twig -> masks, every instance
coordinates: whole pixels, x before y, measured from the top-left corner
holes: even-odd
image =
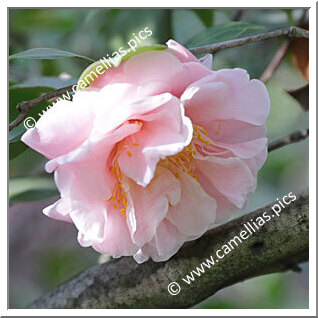
[[[271,142],[268,147],[268,150],[269,152],[287,145],[298,142],[302,140],[307,138],[309,135],[309,129],[305,129],[307,130],[302,130],[296,131],[284,137],[283,137]]]
[[[298,270],[298,264],[308,260],[309,239],[308,194],[297,195],[297,200],[286,206],[281,212],[280,216],[273,217],[257,231],[211,268],[205,268],[205,272],[198,277],[189,285],[182,280],[202,263],[223,246],[245,229],[244,224],[263,216],[264,211],[272,216],[271,204],[225,224],[210,231],[200,238],[187,244],[173,257],[169,261],[156,263],[151,261],[139,265],[130,257],[123,257],[91,268],[43,296],[32,304],[29,308],[175,308],[188,308],[204,300],[218,291],[246,279],[266,274],[291,270]],[[177,282],[181,288],[180,294],[172,296],[168,293],[167,288],[171,282]]]
[[[288,51],[290,45],[290,41],[288,39],[287,41],[283,43],[283,44],[280,48],[276,53],[272,60],[263,73],[260,78],[261,81],[265,83],[270,79],[274,72],[278,67],[282,61]]]
[[[26,116],[29,111],[34,107],[39,104],[50,99],[58,96],[69,91],[71,91],[74,85],[70,85],[70,86],[65,87],[52,91],[37,98],[33,99],[29,101],[25,101],[21,102],[17,105],[17,109],[21,112],[18,116],[18,117],[13,120],[9,125],[9,131],[13,130],[12,129],[20,124]]]
[[[265,40],[281,37],[294,38],[294,37],[309,38],[309,31],[296,27],[292,26],[292,27],[287,28],[259,34],[247,37],[236,39],[204,46],[192,48],[189,50],[195,55],[210,53],[214,53],[220,50],[241,46],[249,43],[253,43]]]
[[[266,69],[261,76],[259,79],[265,83],[270,79],[274,72],[278,67],[281,63],[283,59],[288,51],[291,43],[290,39],[287,39],[280,48],[275,55]],[[302,27],[305,21],[307,13],[307,9],[304,9],[300,18],[297,24],[297,27]]]

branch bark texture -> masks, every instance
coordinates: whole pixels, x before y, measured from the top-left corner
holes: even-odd
[[[140,265],[135,262],[131,257],[125,257],[95,266],[46,294],[32,304],[29,308],[176,308],[188,308],[204,300],[223,288],[247,279],[265,274],[290,270],[298,270],[298,262],[308,261],[309,234],[308,207],[308,194],[297,195],[297,199],[282,210],[280,216],[273,217],[256,232],[244,241],[230,253],[199,277],[188,286],[182,279],[219,249],[242,231],[246,223],[256,219],[266,211],[272,216],[271,204],[216,228],[208,232],[200,238],[183,246],[179,252],[171,259],[166,262],[157,263],[150,261]],[[178,282],[181,288],[180,293],[174,296],[168,293],[167,286],[172,282]]]

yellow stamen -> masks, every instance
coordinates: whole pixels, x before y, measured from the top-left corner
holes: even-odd
[[[134,136],[135,135],[131,135],[132,143],[134,146],[138,146],[140,144],[136,142]]]

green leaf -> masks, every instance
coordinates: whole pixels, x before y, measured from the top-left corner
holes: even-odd
[[[176,9],[172,11],[172,26],[174,38],[178,43],[184,44],[186,43],[196,35],[197,35],[204,31],[206,28],[199,17],[191,10]]]
[[[87,57],[77,54],[71,52],[63,51],[58,49],[52,48],[36,48],[28,50],[9,56],[9,60],[18,59],[56,59],[68,57],[73,57],[79,58],[85,61],[86,62],[92,63],[94,61],[93,60]]]
[[[18,178],[9,180],[9,200],[11,203],[18,202],[26,202],[31,201],[40,200],[58,195],[59,193],[53,180],[53,178],[43,177],[35,177],[31,178]]]
[[[210,9],[192,9],[193,12],[199,17],[206,27],[210,27],[213,25],[214,11]]]
[[[146,46],[141,46],[134,50],[136,51],[131,51],[120,59],[112,59],[117,63],[113,64],[112,64],[109,59],[104,59],[102,64],[102,59],[101,59],[93,63],[87,67],[81,75],[78,81],[77,91],[78,89],[78,91],[83,88],[82,86],[80,82],[81,82],[86,85],[85,87],[91,84],[93,80],[99,76],[99,74],[96,69],[99,65],[101,67],[100,72],[102,72],[102,70],[106,70],[108,69],[105,65],[107,60],[109,65],[113,67],[117,68],[122,62],[127,60],[134,56],[143,52],[154,50],[162,50],[167,49],[167,45],[150,45]]]
[[[27,145],[23,143],[20,139],[23,134],[26,130],[24,126],[21,123],[20,125],[12,129],[9,133],[9,160],[13,159],[28,149]]]
[[[33,78],[25,81],[21,83],[16,83],[10,87],[10,89],[15,90],[20,89],[31,88],[36,91],[43,92],[59,89],[67,86],[74,85],[77,83],[76,78],[62,79],[59,77],[47,76],[49,77],[43,77]]]
[[[240,36],[245,36],[250,35],[253,33],[257,33],[264,28],[263,26],[255,25],[242,22],[229,22],[227,23],[221,24],[208,28],[204,31],[197,34],[193,37],[186,43],[187,47],[195,47],[203,45],[212,44],[234,39]]]
[[[28,149],[27,145],[22,142],[23,141],[17,140],[16,141],[10,142],[9,145],[9,160],[11,160],[15,158],[26,150]]]
[[[19,102],[26,101],[36,98],[47,92],[71,85],[76,84],[76,80],[74,78],[68,79],[62,79],[58,77],[41,77],[37,78],[34,78],[21,83],[16,83],[9,87],[9,120],[10,122],[20,114],[16,108]],[[48,101],[36,106],[27,116],[33,116],[41,112],[41,110],[45,108],[44,106],[47,106],[51,103]]]
[[[17,82],[11,81],[9,81],[9,87],[11,87],[17,84]]]
[[[21,125],[17,125],[19,126],[13,128],[9,133],[9,142],[13,142],[19,140],[20,140],[21,137],[26,130],[24,126],[20,124]]]

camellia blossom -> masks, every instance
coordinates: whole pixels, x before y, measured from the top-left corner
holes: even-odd
[[[166,49],[152,49],[136,54],[98,77],[86,88],[74,95],[73,101],[60,100],[40,118],[33,129],[28,130],[22,137],[23,142],[49,159],[46,165],[47,172],[53,172],[61,197],[56,203],[44,209],[44,214],[56,219],[74,223],[78,230],[78,241],[83,246],[91,246],[98,252],[116,257],[132,255],[139,264],[151,258],[155,261],[165,261],[177,252],[184,242],[196,239],[210,229],[226,219],[232,212],[245,206],[248,194],[256,189],[257,173],[267,158],[267,143],[265,123],[270,107],[269,96],[264,84],[258,80],[251,80],[245,69],[232,69],[212,70],[212,56],[208,55],[199,60],[177,42],[169,40]]]

